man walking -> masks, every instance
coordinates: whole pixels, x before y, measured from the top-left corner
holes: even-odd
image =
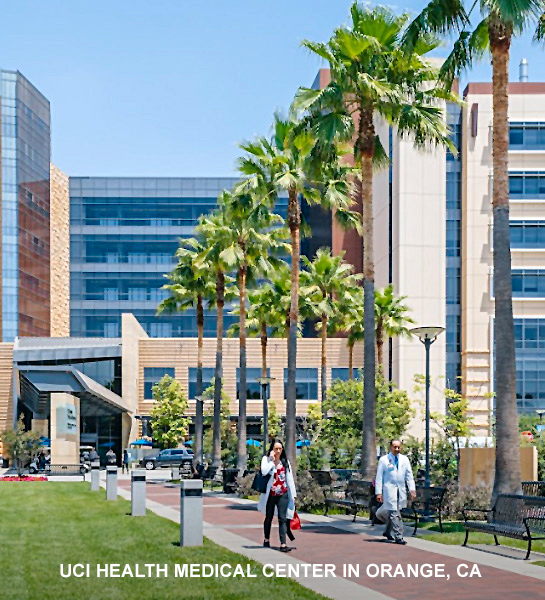
[[[383,504],[376,512],[376,517],[387,525],[383,535],[389,540],[402,545],[407,544],[403,537],[403,523],[401,517],[400,510],[407,506],[407,496],[406,487],[409,487],[410,497],[412,501],[416,498],[415,484],[409,459],[401,453],[401,440],[395,439],[391,441],[389,454],[380,458],[378,466],[375,484],[376,499]]]

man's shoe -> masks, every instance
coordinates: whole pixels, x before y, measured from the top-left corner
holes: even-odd
[[[403,539],[395,539],[395,544],[401,545],[405,545],[408,543]]]
[[[290,547],[286,546],[281,546],[280,548],[280,552],[286,553],[291,551],[292,549]]]
[[[263,547],[268,548],[270,548],[270,541],[264,541],[263,543]]]

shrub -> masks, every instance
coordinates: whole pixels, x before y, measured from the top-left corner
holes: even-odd
[[[462,508],[469,506],[486,509],[489,508],[492,494],[492,487],[470,487],[460,488],[456,483],[448,484],[443,502],[444,516],[452,519],[459,520],[463,519]]]
[[[242,498],[246,498],[255,497],[259,495],[256,491],[251,488],[256,473],[250,473],[245,476],[236,478],[236,482],[237,486],[236,491],[237,495]]]
[[[324,503],[324,495],[319,485],[314,480],[308,471],[298,471],[296,484],[297,492],[296,504],[297,508],[303,511],[311,509]]]

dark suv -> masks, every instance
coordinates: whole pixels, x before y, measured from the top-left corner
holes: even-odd
[[[193,460],[194,455],[186,449],[175,448],[177,449],[168,449],[160,451],[157,455],[144,458],[140,461],[140,465],[144,467],[148,470],[152,470],[156,468],[165,467],[178,466],[184,462],[191,461]]]

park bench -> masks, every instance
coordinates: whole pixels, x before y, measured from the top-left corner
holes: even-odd
[[[323,487],[325,506],[325,514],[327,517],[330,506],[338,506],[344,508],[353,513],[353,521],[355,521],[358,512],[362,510],[366,510],[370,511],[373,504],[374,494],[374,487],[372,482],[359,480],[351,480],[347,483],[343,482],[333,482],[329,489]]]
[[[223,492],[226,493],[233,493],[237,491],[238,485],[237,481],[239,470],[236,468],[228,468],[222,470]],[[245,469],[242,476],[243,478],[250,474],[256,472]]]
[[[430,486],[416,486],[416,487],[416,497],[414,501],[409,501],[408,506],[400,510],[402,518],[409,518],[414,521],[414,527],[413,536],[417,532],[419,517],[438,517],[440,532],[443,532],[442,518],[443,506],[443,500],[447,488]]]
[[[522,494],[528,496],[538,496],[545,497],[545,481],[522,481]]]
[[[528,545],[525,560],[529,558],[531,551],[532,541],[545,539],[545,498],[537,496],[528,496],[508,494],[500,494],[497,498],[494,507],[490,509],[482,509],[474,507],[466,507],[462,511],[466,533],[463,546],[467,546],[469,531],[493,534],[496,545],[499,545],[498,536],[507,537],[527,541]],[[486,521],[470,518],[470,513],[479,513],[486,517]]]
[[[84,478],[87,471],[84,465],[78,464],[49,464],[45,466],[45,476],[81,476]]]
[[[222,480],[220,471],[218,467],[210,466],[202,472],[201,477],[203,481],[203,489],[207,481],[210,483],[210,489],[213,491],[215,484],[222,485]]]

